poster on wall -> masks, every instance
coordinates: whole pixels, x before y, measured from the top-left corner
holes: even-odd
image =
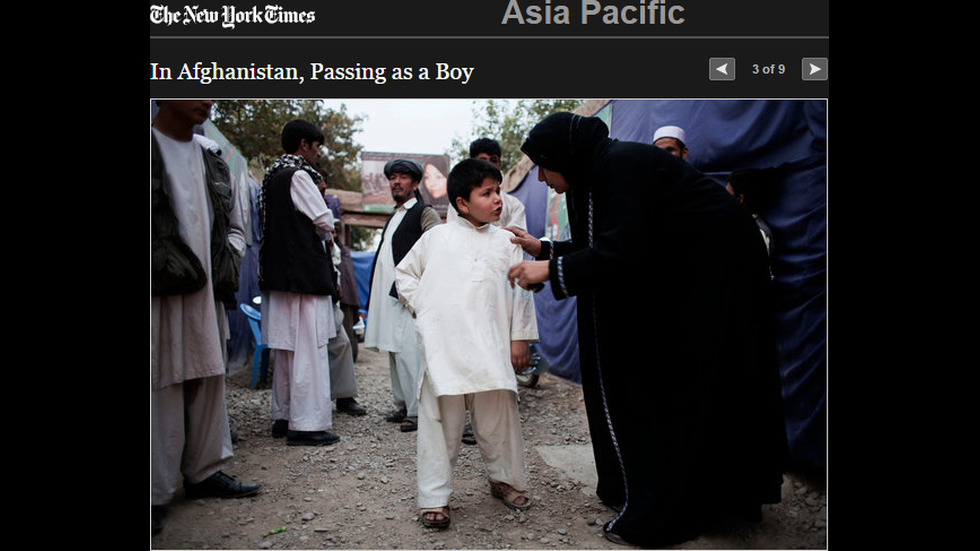
[[[385,164],[394,159],[405,159],[415,161],[422,167],[423,175],[419,187],[423,202],[433,206],[442,216],[446,214],[448,199],[446,185],[449,168],[449,156],[444,154],[395,153],[392,152],[361,152],[361,179],[364,210],[372,212],[391,212],[395,208],[387,178],[384,173]]]

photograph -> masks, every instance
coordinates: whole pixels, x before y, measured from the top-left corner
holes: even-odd
[[[155,549],[248,548],[435,549],[611,549],[620,547],[820,549],[826,547],[826,292],[827,102],[823,100],[491,99],[443,100],[151,100],[152,169],[162,153],[164,182],[172,186],[189,172],[165,167],[179,150],[170,133],[181,124],[194,147],[223,160],[233,205],[226,222],[230,242],[242,250],[236,293],[222,300],[207,290],[153,297],[151,460]],[[196,379],[176,370],[178,343],[162,335],[208,321],[227,331],[226,347],[217,349],[225,422],[208,424],[209,436],[167,424],[167,387],[184,386]],[[220,472],[195,483],[175,447],[156,444],[158,436],[213,449]],[[182,319],[189,305],[202,300],[209,318]],[[248,136],[278,133],[281,141],[250,143]],[[400,135],[416,116],[430,124]],[[503,128],[489,115],[511,110]],[[672,507],[653,495],[670,487]],[[198,176],[211,182],[207,161]],[[278,122],[258,116],[276,111]]]

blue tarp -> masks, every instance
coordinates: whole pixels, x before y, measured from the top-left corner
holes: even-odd
[[[771,227],[775,246],[773,268],[776,276],[778,344],[788,436],[794,460],[809,467],[824,468],[826,449],[826,107],[825,101],[685,100],[612,100],[597,114],[609,123],[611,138],[650,143],[657,127],[674,124],[687,130],[688,162],[723,184],[729,173],[736,168],[778,168],[780,189],[777,203],[761,214]],[[554,373],[579,381],[574,300],[556,301],[548,288],[535,295],[542,343],[538,346]],[[529,229],[533,235],[545,236],[548,189],[537,180],[537,168],[533,168],[511,193],[525,203]],[[641,343],[622,343],[626,346],[637,346],[637,364],[649,361]],[[624,323],[629,323],[630,297],[624,293]]]
[[[360,304],[359,307],[362,313],[366,315],[367,302],[370,294],[370,282],[371,272],[375,256],[375,251],[369,251],[365,252],[359,251],[351,251],[352,263],[353,263],[358,295]]]
[[[253,305],[253,299],[261,294],[258,284],[258,254],[261,235],[257,216],[248,216],[246,220],[246,234],[250,234],[247,240],[248,244],[245,255],[242,260],[239,282],[239,289],[236,295],[237,302]],[[251,359],[255,344],[247,320],[240,310],[228,311],[229,318],[230,338],[228,342],[229,358],[232,364],[238,364]],[[257,212],[256,208],[257,194],[261,184],[248,176],[246,182],[251,213]]]

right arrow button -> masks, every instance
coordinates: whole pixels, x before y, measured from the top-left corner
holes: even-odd
[[[828,79],[828,59],[825,57],[807,57],[802,59],[802,80],[807,81],[823,81]]]

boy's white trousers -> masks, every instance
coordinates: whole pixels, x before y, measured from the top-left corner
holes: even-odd
[[[497,390],[461,395],[434,396],[427,378],[423,375],[418,410],[417,462],[418,502],[420,508],[447,507],[452,490],[453,472],[459,452],[466,416],[466,409],[470,410],[473,431],[490,479],[507,483],[520,492],[527,489],[524,467],[523,445],[517,401],[517,394],[509,390]]]

